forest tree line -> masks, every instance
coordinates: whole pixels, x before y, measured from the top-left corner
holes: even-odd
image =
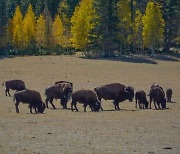
[[[131,53],[133,54],[146,53],[148,52],[152,54],[155,52],[170,52],[172,48],[179,49],[180,45],[180,31],[179,27],[180,21],[180,1],[176,0],[40,0],[0,0],[0,54],[36,55],[49,54],[69,54],[75,51],[82,51],[87,56],[103,56],[108,57]]]

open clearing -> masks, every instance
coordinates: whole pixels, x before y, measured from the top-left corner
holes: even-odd
[[[118,59],[102,59],[98,60],[92,59],[85,59],[74,56],[33,56],[29,57],[0,57],[0,84],[6,80],[15,79],[22,79],[26,84],[29,89],[37,90],[41,93],[43,100],[45,100],[44,89],[58,80],[65,80],[73,82],[74,86],[74,91],[81,89],[93,89],[97,86],[109,83],[118,82],[133,86],[137,90],[143,89],[147,94],[153,82],[157,82],[165,89],[172,88],[174,93],[172,99],[175,103],[167,103],[168,110],[154,110],[154,105],[152,104],[153,109],[143,110],[135,109],[135,101],[131,102],[126,101],[119,104],[122,111],[115,111],[111,101],[103,101],[102,105],[105,111],[96,113],[92,112],[88,109],[84,114],[82,105],[78,105],[79,112],[73,112],[70,110],[63,110],[58,100],[54,100],[54,104],[57,108],[56,110],[50,109],[46,109],[44,114],[29,114],[28,105],[22,104],[19,105],[20,112],[18,115],[15,111],[15,107],[13,101],[13,97],[6,97],[4,91],[4,86],[0,87],[0,153],[21,153],[25,154],[32,153],[46,154],[55,153],[122,153],[154,153],[160,154],[179,153],[180,149],[180,63],[178,57],[161,56],[153,58],[146,57],[142,58],[125,57]],[[67,105],[70,107],[70,100]],[[14,90],[9,92],[13,94]]]

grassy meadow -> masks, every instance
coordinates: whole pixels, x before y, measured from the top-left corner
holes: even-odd
[[[20,114],[16,113],[13,101],[13,97],[6,97],[4,91],[5,87],[1,86],[0,91],[0,153],[10,153],[27,154],[32,153],[36,154],[65,153],[91,153],[95,154],[100,153],[151,153],[160,154],[179,153],[180,149],[180,64],[178,56],[172,56],[162,55],[154,57],[137,56],[131,57],[124,56],[116,59],[86,59],[76,56],[41,56],[19,57],[0,57],[0,83],[2,84],[5,80],[20,79],[24,81],[29,89],[36,90],[40,92],[43,100],[45,100],[44,91],[46,87],[53,85],[55,81],[62,80],[72,81],[74,85],[74,91],[82,89],[93,89],[98,86],[110,83],[117,82],[132,86],[137,90],[143,90],[148,93],[151,85],[155,82],[159,83],[164,89],[171,88],[173,89],[172,103],[167,104],[168,109],[164,110],[155,110],[152,103],[153,109],[149,109],[145,110],[135,109],[135,101],[131,102],[127,101],[120,103],[121,111],[114,111],[112,101],[108,101],[102,100],[102,106],[105,111],[101,111],[96,113],[92,112],[87,107],[87,112],[83,113],[83,106],[78,104],[79,112],[73,112],[70,110],[63,110],[58,100],[54,100],[54,105],[58,108],[55,110],[51,109],[46,109],[44,114],[30,114],[27,104],[19,104]],[[70,109],[70,100],[67,105]],[[14,90],[9,92],[13,94]]]

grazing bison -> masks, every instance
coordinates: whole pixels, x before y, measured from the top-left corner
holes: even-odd
[[[63,109],[67,109],[67,103],[70,98],[70,97],[72,93],[72,88],[70,84],[68,83],[60,83],[49,87],[45,89],[46,101],[45,100],[47,109],[48,107],[48,103],[49,101],[55,110],[56,108],[53,103],[53,99],[61,99],[61,104],[63,107]]]
[[[146,108],[147,110],[148,106],[149,103],[146,98],[146,93],[142,90],[140,90],[136,92],[135,97],[136,103],[135,108],[137,108],[137,103],[138,101],[139,108],[141,109],[144,108],[142,109]]]
[[[173,92],[171,88],[168,88],[166,91],[166,98],[167,102],[170,102],[171,103],[172,94]]]
[[[21,80],[11,80],[3,82],[3,84],[1,84],[6,86],[5,93],[7,97],[7,93],[10,97],[11,96],[9,92],[10,88],[12,90],[20,91],[26,89],[25,83]]]
[[[165,94],[163,88],[157,84],[153,84],[150,89],[150,91],[148,95],[149,95],[150,99],[150,110],[151,108],[151,103],[153,100],[154,104],[156,110],[157,108],[156,104],[157,104],[159,109],[161,109],[159,108],[165,109],[166,107],[166,103]],[[161,104],[161,107],[160,106]]]
[[[43,113],[45,109],[45,103],[42,102],[41,96],[39,92],[32,90],[24,89],[26,90],[19,91],[14,94],[14,100],[15,104],[16,112],[19,113],[19,109],[18,107],[20,102],[24,103],[25,104],[29,104],[30,112],[31,114],[32,112],[32,108],[34,108],[35,112],[38,113]]]
[[[100,107],[101,109],[101,104],[99,100],[98,99],[97,95],[94,91],[88,90],[79,90],[75,92],[72,95],[72,100],[71,107],[72,111],[74,110],[73,107],[74,106],[76,111],[78,112],[77,106],[76,105],[78,101],[79,103],[83,104],[84,108],[84,112],[86,112],[86,108],[88,104],[91,109],[91,111],[99,111]]]
[[[94,90],[97,94],[99,100],[101,101],[102,98],[106,100],[114,100],[113,102],[115,109],[116,110],[120,110],[119,103],[120,102],[125,101],[127,99],[132,102],[134,97],[134,88],[130,87],[131,86],[126,87],[125,85],[118,83],[112,83],[114,84],[109,84],[101,86],[95,88]]]

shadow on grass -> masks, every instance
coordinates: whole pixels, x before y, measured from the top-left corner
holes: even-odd
[[[119,57],[102,58],[91,58],[79,57],[84,59],[99,60],[103,60],[114,61],[118,61],[132,63],[140,63],[153,64],[157,64],[157,62],[153,59],[148,58],[150,57],[142,56],[137,56],[129,55],[127,56],[123,55]]]
[[[176,61],[174,62],[180,61],[180,54],[177,54],[173,53],[175,54],[161,55],[156,55],[151,57],[151,59],[165,61],[173,61],[171,62]]]
[[[0,60],[6,59],[9,58],[15,58],[15,56],[11,55],[5,55],[7,56],[1,55],[0,56]]]
[[[176,62],[180,61],[180,54],[176,53],[172,53],[170,54],[157,54],[153,56],[141,55],[123,55],[119,57],[102,58],[90,58],[88,59],[97,60],[101,60],[118,61],[132,63],[137,63],[154,64],[158,64],[157,60],[162,61],[169,61],[174,62],[172,61]],[[81,57],[79,58],[87,59],[89,58]]]

